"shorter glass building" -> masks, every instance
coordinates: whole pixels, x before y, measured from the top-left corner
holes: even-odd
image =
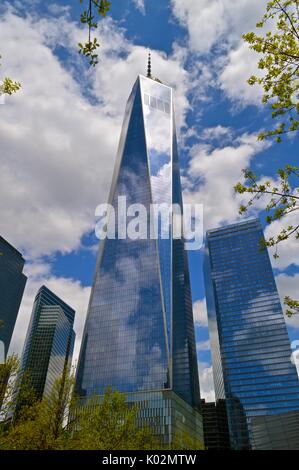
[[[39,290],[35,299],[31,318],[28,330],[23,353],[21,369],[29,374],[30,381],[38,398],[50,393],[55,382],[63,373],[66,367],[70,366],[74,347],[75,334],[73,330],[73,326],[75,311],[68,305],[46,287],[42,286]]]
[[[2,237],[0,235],[0,344],[0,359],[4,352],[4,360],[6,358],[18,313],[24,290],[26,284],[27,278],[23,273],[23,269],[25,261],[20,253]]]
[[[232,447],[238,449],[250,447],[254,449],[299,449],[299,425],[298,421],[299,403],[299,382],[296,368],[291,361],[291,348],[281,305],[268,252],[260,249],[260,242],[263,238],[263,231],[259,219],[252,219],[244,222],[207,231],[204,268],[206,293],[216,398],[226,398],[231,442]]]

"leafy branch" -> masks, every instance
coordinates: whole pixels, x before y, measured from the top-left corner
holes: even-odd
[[[265,221],[269,224],[275,221],[280,220],[299,209],[299,187],[293,189],[290,182],[290,178],[294,179],[299,178],[299,173],[298,168],[287,164],[285,167],[277,170],[278,182],[273,184],[270,180],[260,183],[256,175],[249,169],[243,169],[244,181],[236,184],[234,188],[236,193],[241,194],[248,194],[250,198],[246,205],[241,204],[238,211],[241,215],[247,212],[252,205],[263,197],[269,197],[270,199],[267,203],[265,209],[268,213]],[[286,223],[278,234],[267,239],[260,240],[261,249],[268,247],[275,247],[274,258],[279,258],[278,246],[281,242],[291,238],[299,239],[299,223],[292,225]],[[288,308],[286,314],[290,316],[295,313],[299,313],[299,302],[287,296],[283,301]]]
[[[286,315],[290,317],[291,316],[299,313],[299,301],[295,300],[288,296],[285,296],[284,300],[284,304],[288,307],[286,311]]]
[[[87,0],[87,8],[82,12],[80,16],[80,20],[82,24],[87,25],[88,31],[88,40],[84,43],[78,43],[79,49],[79,53],[88,58],[90,66],[96,66],[98,63],[98,57],[97,50],[100,46],[100,45],[96,37],[92,37],[92,32],[97,29],[98,25],[96,18],[96,16],[101,17],[105,17],[107,13],[110,9],[111,2],[104,0]],[[80,0],[80,4],[83,4],[84,0]]]
[[[278,179],[278,185],[274,184],[269,180],[259,184],[257,177],[250,169],[243,169],[244,183],[238,182],[234,188],[236,193],[242,194],[246,193],[252,195],[246,205],[240,205],[239,212],[242,215],[258,200],[266,195],[270,195],[270,199],[265,208],[268,213],[266,220],[268,224],[281,219],[285,216],[299,209],[299,189],[292,190],[289,179],[292,176],[299,178],[298,168],[287,164],[284,168],[277,171]],[[276,251],[273,257],[278,258],[277,247],[279,243],[289,238],[293,235],[298,239],[299,237],[299,225],[286,225],[278,235],[262,242],[263,247],[276,247]]]
[[[248,43],[250,48],[262,55],[258,63],[258,68],[265,73],[261,78],[254,75],[249,78],[248,83],[252,86],[256,84],[261,85],[263,90],[262,103],[269,103],[272,110],[272,118],[279,118],[279,123],[274,129],[262,131],[259,135],[259,140],[263,140],[269,137],[275,137],[277,142],[281,142],[283,135],[299,131],[299,0],[273,0],[268,2],[266,12],[261,21],[256,24],[257,28],[263,28],[269,21],[276,20],[276,27],[275,31],[268,31],[262,36],[252,32],[247,33],[243,35],[243,39]]]

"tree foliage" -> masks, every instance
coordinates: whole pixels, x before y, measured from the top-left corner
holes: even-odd
[[[37,401],[34,390],[24,384],[30,384],[30,379],[24,382],[24,372],[20,381],[16,383],[20,374],[18,359],[14,357],[8,360],[5,378],[5,384],[6,390],[0,418],[0,450],[64,450],[68,449],[101,450],[159,449],[159,444],[149,427],[139,427],[137,420],[137,407],[127,405],[125,396],[119,392],[108,389],[102,398],[92,397],[86,400],[83,406],[81,401],[74,396],[73,392],[74,376],[66,372],[56,381],[50,394]],[[7,381],[7,373],[9,369],[9,381]],[[19,390],[22,384],[23,389]]]
[[[14,387],[18,407],[16,412],[16,407],[13,408],[13,417],[3,422],[4,423],[0,428],[0,449],[7,450],[49,450],[63,448],[67,424],[68,408],[72,399],[72,391],[73,379],[70,375],[65,375],[56,381],[50,394],[41,400],[36,399],[32,387],[30,396],[27,392],[26,401],[24,395],[20,399],[20,390],[18,386]],[[21,382],[24,390],[24,375]]]
[[[85,4],[84,9],[80,16],[80,20],[82,24],[87,26],[88,32],[88,38],[86,42],[78,44],[79,48],[79,53],[86,57],[88,60],[90,65],[93,66],[97,65],[98,61],[98,55],[97,50],[100,45],[96,37],[92,37],[92,33],[97,29],[98,25],[98,21],[101,17],[105,17],[110,8],[111,2],[104,0],[80,0],[80,4]]]
[[[288,296],[287,295],[284,299],[284,302],[287,307],[286,314],[286,315],[290,317],[291,316],[294,314],[299,313],[299,301],[295,300]]]
[[[278,121],[276,128],[260,132],[259,140],[274,136],[279,143],[283,134],[294,132],[298,134],[299,124],[299,0],[273,0],[268,2],[266,12],[261,21],[255,25],[265,33],[261,35],[251,32],[243,35],[244,40],[248,43],[250,48],[262,55],[258,63],[258,67],[263,73],[261,77],[251,76],[247,82],[251,85],[259,84],[263,90],[262,103],[269,103],[272,109],[272,117]],[[267,26],[271,27],[275,24],[274,30],[266,30]]]
[[[0,364],[0,409],[6,394],[7,395],[10,394],[9,388],[10,386],[10,381],[16,377],[18,370],[19,366],[19,362],[17,356],[10,356],[4,364]],[[0,419],[4,417],[1,410],[0,412]]]
[[[74,415],[76,417],[74,429],[72,433],[71,448],[83,450],[94,450],[98,449],[107,450],[134,450],[159,449],[159,444],[149,427],[139,427],[137,416],[138,410],[135,405],[128,405],[125,396],[117,391],[107,388],[103,398],[92,397],[82,406],[77,406]]]
[[[243,170],[244,178],[244,183],[238,182],[235,186],[235,191],[240,194],[248,193],[250,198],[246,205],[241,205],[238,213],[243,214],[252,206],[254,202],[260,199],[264,196],[268,196],[270,198],[265,208],[268,213],[266,220],[268,224],[280,219],[285,218],[286,220],[285,227],[275,236],[261,242],[262,246],[272,247],[276,246],[275,258],[279,257],[277,250],[278,244],[287,239],[293,236],[299,240],[299,223],[294,226],[287,224],[287,215],[299,209],[299,188],[293,189],[289,180],[291,175],[299,178],[298,168],[287,164],[284,168],[277,171],[278,183],[268,180],[260,184],[256,175],[249,169]]]
[[[24,415],[32,406],[36,401],[35,393],[31,383],[29,373],[24,371],[21,373],[19,358],[15,355],[13,355],[8,357],[5,363],[0,366],[0,384],[1,396],[0,423],[7,423],[13,420],[16,421]]]

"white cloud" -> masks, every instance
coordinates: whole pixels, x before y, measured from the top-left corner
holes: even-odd
[[[275,279],[276,279],[277,286],[281,301],[283,307],[285,312],[287,307],[283,303],[284,297],[289,296],[294,299],[299,300],[299,274],[290,275],[284,274],[286,273],[282,273],[277,275]],[[289,317],[285,316],[285,319],[288,326],[292,328],[297,328],[299,334],[299,314]]]
[[[200,136],[199,136],[201,140],[206,142],[217,141],[222,142],[228,140],[232,140],[233,136],[232,129],[228,127],[225,127],[221,125],[218,125],[214,127],[205,128]]]
[[[197,342],[196,347],[198,352],[199,351],[205,351],[210,350],[210,341],[208,340],[204,341],[201,341]]]
[[[2,117],[0,125],[1,169],[1,233],[14,244],[25,248],[26,252],[34,256],[59,250],[63,252],[78,247],[83,233],[92,227],[94,207],[98,201],[105,201],[113,162],[111,154],[117,146],[118,121],[106,115],[98,108],[92,106],[84,99],[76,82],[45,44],[45,38],[35,25],[12,14],[7,14],[1,21],[0,35],[7,73],[22,82],[22,91],[10,99],[2,109]],[[47,25],[51,28],[51,22]]]
[[[48,5],[47,4],[47,8],[50,13],[54,15],[58,15],[65,14],[69,12],[71,7],[68,5],[61,5],[57,3],[52,3]]]
[[[269,248],[269,252],[271,257],[271,262],[273,267],[282,270],[292,264],[299,266],[299,259],[298,238],[297,240],[293,234],[290,238],[278,244],[277,247],[279,258],[275,259],[272,257],[275,252],[275,248]],[[273,222],[267,226],[264,232],[267,240],[271,237],[277,237],[281,230],[286,228],[289,226],[297,226],[298,222],[298,215],[295,211],[285,216],[281,219]]]
[[[233,188],[241,176],[241,169],[248,168],[251,160],[255,155],[270,145],[268,142],[258,142],[256,134],[244,134],[235,139],[233,143],[224,147],[214,148],[208,145],[195,145],[191,150],[191,159],[188,171],[189,181],[184,192],[184,203],[201,203],[204,207],[204,223],[205,229],[209,229],[214,228],[224,223],[232,223],[239,219],[238,210],[240,203],[246,199],[235,193]]]
[[[186,27],[188,32],[190,46],[193,50],[203,54],[208,53],[216,44],[221,48],[239,41],[241,34],[253,29],[265,10],[266,0],[183,0],[172,0],[173,13],[180,23]]]
[[[258,67],[259,54],[249,49],[248,45],[242,40],[242,34],[251,31],[257,31],[256,24],[262,17],[266,9],[267,0],[186,0],[182,2],[178,0],[172,0],[173,14],[187,30],[191,51],[200,54],[202,58],[208,58],[208,74],[213,76],[206,82],[206,86],[219,87],[234,104],[242,107],[251,104],[257,105],[261,103],[262,90],[260,86],[250,86],[247,81],[251,75],[262,75]],[[272,29],[271,20],[265,29]]]
[[[212,367],[208,365],[210,364],[204,363],[199,363],[199,374],[200,390],[201,398],[203,398],[208,402],[215,401],[214,383],[213,380],[213,372]]]
[[[193,313],[195,325],[207,327],[208,325],[208,320],[207,316],[206,303],[205,299],[201,299],[194,302],[193,307]]]
[[[278,290],[283,308],[284,312],[286,311],[287,307],[283,303],[285,296],[289,296],[294,299],[299,300],[299,273],[293,275],[289,275],[282,273],[276,276],[276,281]],[[285,320],[289,330],[292,334],[293,339],[291,343],[291,347],[293,351],[293,357],[294,363],[297,368],[298,378],[299,376],[299,314],[296,314],[290,317],[285,315]]]
[[[144,15],[145,15],[145,0],[133,0],[133,3],[138,11]]]
[[[50,265],[40,262],[35,263],[26,265],[25,272],[28,278],[12,339],[10,347],[10,353],[14,352],[21,355],[24,342],[32,310],[34,299],[39,288],[43,285],[45,285],[73,308],[76,310],[74,329],[76,333],[76,339],[73,359],[73,363],[77,360],[78,356],[88,303],[91,288],[82,286],[79,281],[68,278],[51,276]]]
[[[257,105],[261,104],[262,90],[259,85],[250,86],[247,81],[251,75],[261,76],[261,74],[257,65],[259,57],[256,52],[249,49],[248,45],[242,41],[237,48],[231,50],[228,54],[225,60],[225,64],[220,74],[218,83],[221,89],[230,100],[240,106],[245,106],[251,104]]]
[[[126,100],[138,73],[146,71],[146,50],[127,41],[121,28],[109,18],[100,21],[100,63],[96,69],[84,71],[77,49],[77,42],[86,34],[66,17],[31,20],[29,16],[24,19],[8,11],[0,19],[0,34],[1,52],[5,58],[5,73],[22,82],[22,90],[14,96],[6,100],[6,105],[1,106],[0,139],[0,158],[1,162],[0,187],[1,234],[24,252],[27,258],[37,257],[57,251],[68,252],[79,247],[82,235],[94,227],[94,208],[107,198]],[[164,53],[153,51],[153,70],[159,70],[159,77],[166,82],[169,78],[176,86],[176,107],[179,126],[183,124],[189,104],[186,96],[191,85],[190,78],[180,62],[182,56],[167,57]],[[51,49],[58,45],[66,47],[71,54],[64,64],[56,57]]]

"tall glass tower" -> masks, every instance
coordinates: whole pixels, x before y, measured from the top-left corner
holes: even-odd
[[[117,233],[115,239],[106,238],[100,244],[94,280],[80,353],[76,383],[77,392],[82,398],[95,394],[102,395],[107,385],[127,394],[129,400],[140,403],[140,417],[148,423],[151,417],[155,420],[157,432],[170,441],[179,429],[185,429],[202,442],[202,431],[197,361],[187,256],[183,239],[172,239],[172,224],[167,229],[169,236],[163,236],[161,227],[157,228],[158,236],[156,240],[150,237],[150,225],[148,220],[147,231],[149,237],[132,239]],[[149,69],[148,77],[138,76],[127,103],[119,144],[109,200],[117,216],[120,210],[119,197],[125,197],[127,206],[141,203],[149,214],[151,204],[177,204],[182,207],[180,177],[173,109],[173,90],[152,77]]]
[[[24,290],[26,284],[27,278],[23,273],[23,268],[25,262],[20,252],[7,242],[4,238],[0,236],[0,322],[1,320],[0,328],[0,360],[5,359],[7,354],[14,328]],[[4,358],[1,357],[4,352]]]
[[[296,368],[291,361],[291,347],[269,257],[267,250],[260,251],[260,241],[263,237],[262,226],[257,218],[240,223],[208,231],[207,236],[204,270],[215,388],[216,398],[226,398],[230,432],[233,448],[274,449],[299,449],[299,383]]]
[[[38,398],[50,393],[55,382],[63,373],[66,367],[70,365],[73,353],[75,334],[73,330],[75,311],[55,294],[43,285],[39,290],[36,296],[24,346],[21,364],[21,368],[29,374],[30,381]]]

